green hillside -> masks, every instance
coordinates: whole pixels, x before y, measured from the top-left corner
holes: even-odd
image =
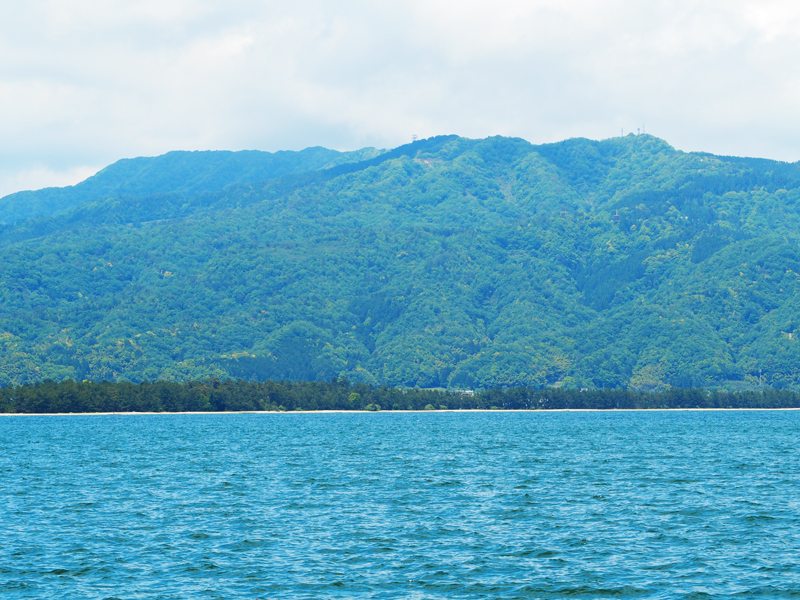
[[[343,153],[315,146],[299,152],[282,151],[274,153],[258,151],[214,151],[194,152],[174,151],[161,156],[123,159],[101,170],[97,174],[74,186],[19,192],[0,198],[0,224],[14,223],[34,216],[58,214],[91,201],[103,200],[112,197],[136,197],[166,193],[174,193],[186,196],[219,190],[233,183],[253,183],[278,177],[290,173],[297,173],[328,168],[346,163],[359,161],[377,156],[380,152],[372,148]]]
[[[423,140],[358,162],[281,174],[259,184],[238,179],[203,190],[202,167],[186,167],[194,176],[181,181],[169,166],[136,175],[124,193],[82,199],[78,207],[57,216],[41,216],[3,227],[0,237],[0,385],[52,379],[189,380],[211,376],[256,379],[330,380],[336,376],[373,384],[454,388],[511,386],[620,387],[652,391],[678,385],[752,389],[761,386],[799,387],[798,313],[800,285],[800,164],[679,152],[654,136],[628,136],[599,142],[581,139],[537,146],[516,138],[472,140],[451,136]],[[226,179],[223,170],[208,181]]]

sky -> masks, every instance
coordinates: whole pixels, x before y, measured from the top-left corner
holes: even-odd
[[[370,146],[389,148],[431,135],[454,134],[475,138],[505,134],[541,144],[576,137],[603,139],[643,129],[682,150],[798,161],[800,153],[800,3],[781,0],[557,0],[423,0],[345,1],[191,0],[3,0],[0,13],[0,196],[20,190],[74,184],[120,158],[157,155],[172,150],[295,150],[318,145],[345,151]]]

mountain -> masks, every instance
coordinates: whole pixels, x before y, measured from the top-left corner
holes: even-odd
[[[281,151],[274,153],[258,151],[196,151],[192,152],[176,151],[159,156],[123,159],[101,170],[97,174],[74,186],[19,192],[0,198],[0,224],[8,224],[36,216],[58,214],[85,203],[113,197],[136,197],[165,193],[177,193],[190,196],[199,193],[216,191],[235,183],[255,183],[288,174],[328,168],[350,162],[356,162],[376,156],[381,152],[371,148],[343,153],[315,146],[299,152]]]
[[[0,385],[48,379],[187,380],[212,376],[251,379],[329,380],[337,376],[373,384],[458,388],[526,386],[602,387],[659,390],[673,385],[717,388],[800,387],[799,317],[800,267],[800,164],[677,151],[664,141],[646,134],[598,141],[575,139],[537,146],[520,139],[497,137],[479,140],[442,135],[381,153],[370,149],[355,162],[318,161],[311,169],[272,171],[273,177],[250,182],[232,167],[204,180],[203,153],[181,154],[185,170],[176,172],[169,160],[152,159],[150,170],[134,169],[99,196],[75,196],[74,207],[61,213],[25,219],[0,229]]]

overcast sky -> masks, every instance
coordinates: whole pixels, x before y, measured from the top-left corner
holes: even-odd
[[[402,1],[129,0],[3,0],[0,13],[0,196],[14,191],[75,183],[119,158],[160,154],[174,149],[293,150],[318,145],[345,151],[365,146],[394,147],[418,137],[453,133],[469,137],[518,136],[537,144],[581,136],[599,140],[643,128],[680,149],[798,161],[800,155],[800,3],[781,0],[650,0]]]

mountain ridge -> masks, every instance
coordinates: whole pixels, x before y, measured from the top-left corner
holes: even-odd
[[[39,190],[17,192],[0,198],[0,224],[11,224],[28,218],[58,214],[85,203],[120,196],[139,196],[163,193],[178,193],[185,195],[218,190],[235,183],[264,181],[287,174],[332,168],[342,164],[364,160],[380,154],[380,150],[369,148],[348,152],[339,152],[320,147],[311,147],[297,152],[281,151],[273,153],[255,150],[231,151],[174,151],[153,157],[123,158],[100,170],[96,174],[73,186],[46,188]]]
[[[195,379],[212,376],[252,379],[348,379],[381,385],[463,388],[534,386],[664,388],[674,385],[747,389],[763,385],[795,388],[799,383],[796,309],[800,291],[800,164],[680,152],[659,138],[643,135],[596,141],[581,138],[537,146],[517,138],[466,139],[451,135],[423,140],[345,164],[187,194],[174,192],[93,200],[60,214],[33,218],[0,228],[0,385],[69,377],[112,380]]]

